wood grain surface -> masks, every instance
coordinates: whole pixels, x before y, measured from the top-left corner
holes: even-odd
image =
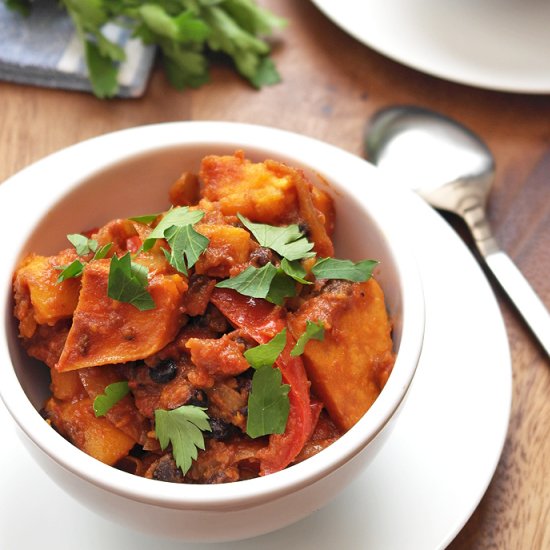
[[[395,104],[412,104],[430,107],[460,120],[483,138],[494,153],[497,166],[496,181],[490,198],[489,216],[497,238],[550,308],[550,96],[533,96],[486,91],[446,82],[400,65],[376,53],[342,32],[306,0],[265,0],[261,3],[289,20],[289,26],[280,32],[274,46],[274,56],[284,82],[256,92],[227,67],[218,65],[213,70],[211,83],[198,90],[178,92],[170,88],[159,68],[155,70],[144,98],[132,100],[100,101],[87,94],[0,83],[0,181],[47,154],[90,137],[123,128],[166,121],[195,120],[226,120],[257,123],[278,127],[319,138],[358,155],[362,154],[362,139],[368,119],[381,108]],[[498,468],[483,500],[464,528],[450,546],[451,550],[490,549],[550,549],[550,361],[539,348],[503,294],[495,287],[509,336],[513,363],[513,407],[508,436]]]

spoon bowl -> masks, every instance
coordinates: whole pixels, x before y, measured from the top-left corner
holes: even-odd
[[[488,147],[471,131],[448,117],[416,107],[396,107],[381,111],[373,118],[366,141],[366,156],[383,170],[389,172],[401,181],[405,182],[434,207],[454,212],[464,217],[465,211],[475,203],[485,207],[495,172],[494,159]]]
[[[394,181],[409,186],[435,208],[449,211],[461,216],[469,227],[479,252],[546,352],[550,357],[550,315],[546,307],[506,253],[501,251],[492,233],[486,214],[486,205],[495,173],[495,163],[491,152],[478,136],[453,119],[426,109],[412,106],[398,106],[382,110],[372,118],[365,140],[365,155]]]

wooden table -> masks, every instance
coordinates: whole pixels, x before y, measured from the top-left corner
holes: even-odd
[[[211,83],[198,90],[179,93],[168,86],[160,70],[156,70],[142,99],[101,101],[89,95],[0,83],[0,182],[33,161],[66,146],[109,131],[156,122],[184,120],[227,120],[258,123],[295,131],[327,141],[360,156],[362,149],[362,136],[368,119],[380,108],[399,103],[427,106],[459,119],[485,139],[497,159],[497,175],[489,206],[490,221],[502,246],[515,261],[550,308],[550,96],[515,95],[475,89],[426,76],[382,57],[343,33],[307,1],[267,0],[262,3],[290,21],[275,47],[274,56],[284,82],[259,92],[249,87],[227,67],[215,67]],[[550,549],[550,364],[506,299],[495,286],[508,332],[513,362],[514,384],[513,407],[509,431],[503,454],[490,487],[473,516],[449,548],[454,549]]]

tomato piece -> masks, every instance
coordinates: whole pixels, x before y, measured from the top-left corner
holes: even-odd
[[[139,236],[135,235],[126,239],[126,250],[132,253],[136,253],[140,248],[142,244],[142,242]]]
[[[309,383],[301,357],[292,357],[290,353],[296,342],[288,330],[287,333],[287,345],[275,362],[281,371],[283,382],[290,385],[289,397],[290,409],[285,432],[281,434],[272,434],[267,447],[258,452],[261,465],[260,475],[265,475],[282,470],[292,462],[301,450],[312,432],[312,409],[310,404]],[[244,331],[259,344],[265,344],[287,326],[284,310],[262,299],[257,299],[244,296],[231,289],[214,288],[211,301],[232,324]]]

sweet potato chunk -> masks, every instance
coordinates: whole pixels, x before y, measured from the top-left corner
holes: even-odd
[[[184,206],[195,205],[200,199],[200,188],[197,176],[189,172],[184,172],[172,185],[169,190],[169,198],[172,205],[177,206]]]
[[[250,237],[250,233],[244,229],[230,225],[214,224],[203,224],[196,227],[197,231],[207,237],[210,241],[207,249],[201,256],[195,265],[195,273],[200,274],[205,274],[216,277],[229,277],[232,267],[237,267],[245,263],[249,258],[250,253],[254,245]]]
[[[327,232],[326,223],[332,223],[332,218],[327,219],[323,213],[317,209],[314,202],[313,185],[308,181],[303,172],[271,160],[266,160],[264,164],[273,174],[280,178],[288,178],[291,182],[294,189],[296,190],[299,213],[299,218],[306,228],[309,240],[314,243],[314,249],[320,256],[325,257],[332,256],[334,252],[333,244]],[[323,206],[333,217],[332,208],[332,202],[328,196],[324,195],[326,202]],[[323,194],[320,190],[317,190],[317,203]]]
[[[82,276],[82,288],[66,343],[56,368],[60,372],[101,365],[121,363],[145,358],[157,352],[174,338],[180,326],[182,295],[188,286],[179,275],[167,276],[155,276],[150,280],[148,289],[155,303],[155,309],[141,311],[132,305],[111,299],[107,296],[109,268],[109,260],[98,260],[87,265]]]
[[[302,171],[272,160],[267,160],[262,163],[253,163],[243,157],[241,151],[232,156],[208,156],[202,160],[200,176],[204,185],[203,194],[209,202],[217,204],[223,214],[228,215],[242,214],[253,221],[276,225],[295,223],[301,223],[305,225],[309,238],[314,244],[315,251],[324,257],[333,255],[333,246],[327,232],[332,230],[334,218],[334,209],[330,197],[322,191],[313,187]]]
[[[383,292],[375,279],[366,282],[353,284],[350,292],[332,301],[330,294],[322,294],[308,301],[297,313],[291,321],[291,328],[296,335],[302,334],[305,329],[306,320],[323,322],[326,328],[324,341],[310,340],[306,346],[303,358],[314,391],[324,403],[332,419],[341,430],[349,430],[370,407],[379,394],[393,366],[394,356],[392,351],[391,326],[385,307]]]
[[[50,419],[59,431],[81,450],[104,463],[112,465],[122,458],[126,456],[135,443],[134,439],[130,437],[114,426],[105,418],[95,416],[92,406],[92,400],[88,398],[83,399],[73,403],[57,400],[51,397],[46,404],[45,409]]]
[[[29,338],[33,335],[37,324],[53,325],[59,320],[71,317],[77,304],[80,286],[80,280],[73,278],[57,283],[60,272],[58,266],[66,266],[76,259],[76,254],[74,250],[67,249],[55,256],[49,257],[30,254],[22,263],[14,275],[15,307],[15,315],[19,319],[21,336]]]
[[[239,213],[256,222],[275,224],[289,219],[289,215],[297,212],[297,199],[295,187],[289,174],[277,175],[263,163],[253,163],[243,157],[242,152],[231,156],[208,156],[203,159],[200,171],[200,178],[203,184],[203,196],[212,202],[217,202],[224,215],[233,215]]]
[[[70,320],[62,320],[52,326],[46,325],[37,325],[33,335],[29,338],[24,338],[24,345],[29,355],[47,364],[51,370],[59,360],[65,344],[70,327]]]
[[[140,414],[135,405],[134,400],[130,395],[126,395],[106,412],[105,416],[112,424],[134,440],[134,442],[143,444],[147,439],[146,435],[148,430],[144,417]],[[105,392],[105,388],[112,383],[119,382],[124,380],[119,371],[120,367],[113,365],[109,365],[99,369],[93,368],[87,368],[76,371],[70,371],[60,374],[65,375],[74,373],[79,377],[80,381],[88,396],[92,399]]]
[[[112,245],[109,251],[109,256],[111,256],[115,253],[124,253],[128,248],[128,241],[138,236],[138,232],[133,221],[127,219],[116,219],[109,222],[98,230],[97,232],[92,234],[93,239],[95,239],[101,247],[110,243]]]
[[[78,371],[58,372],[54,369],[50,370],[52,382],[50,386],[53,396],[58,399],[64,401],[76,401],[86,396],[86,392],[80,380]]]

